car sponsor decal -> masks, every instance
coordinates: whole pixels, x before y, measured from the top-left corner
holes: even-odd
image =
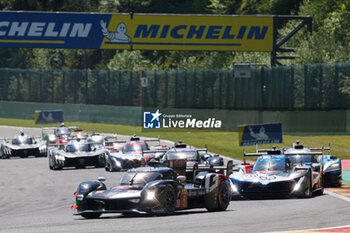
[[[130,186],[118,186],[111,188],[114,189],[120,189],[124,190],[129,189],[132,187]]]

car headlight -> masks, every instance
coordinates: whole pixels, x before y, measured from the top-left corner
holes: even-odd
[[[115,164],[117,167],[121,167],[121,162],[118,160],[114,158],[113,161],[114,159]]]
[[[231,192],[235,193],[239,191],[238,190],[236,184],[233,184],[233,182],[229,182],[231,183],[230,187],[231,185]]]
[[[146,196],[146,200],[153,200],[155,197],[155,191],[150,191],[148,192],[147,192]]]
[[[340,164],[339,163],[335,163],[326,168],[326,172],[328,170],[336,170],[340,169]]]
[[[305,176],[304,176],[302,177],[301,177],[297,183],[295,185],[293,189],[293,191],[298,191],[300,189],[302,181],[303,182],[305,178]]]

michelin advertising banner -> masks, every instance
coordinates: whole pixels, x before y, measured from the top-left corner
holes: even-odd
[[[242,146],[249,146],[259,144],[278,143],[282,143],[282,127],[281,123],[270,123],[268,124],[243,125],[239,126],[238,125],[239,139],[239,145]]]
[[[159,15],[151,14],[113,14],[46,12],[0,12],[0,47],[60,48],[83,49],[138,49],[161,50],[204,50],[257,51],[272,51],[273,37],[273,16],[230,16],[208,15],[169,15],[163,14]]]
[[[34,116],[35,124],[48,124],[62,122],[63,120],[63,110],[36,110]]]

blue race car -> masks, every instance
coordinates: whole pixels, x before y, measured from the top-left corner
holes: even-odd
[[[322,174],[313,169],[309,166],[299,165],[294,165],[291,159],[287,156],[281,153],[244,153],[244,161],[246,156],[259,156],[250,173],[246,168],[246,163],[245,163],[234,170],[238,171],[229,176],[232,182],[231,188],[233,193],[233,197],[253,198],[276,197],[288,197],[292,196],[303,197],[311,197],[315,192],[323,193],[323,189],[322,182],[318,182],[322,178]],[[321,153],[313,152],[319,154]]]
[[[333,155],[324,155],[322,161],[322,156],[318,156],[318,158],[314,155],[309,153],[316,151],[331,151],[330,147],[305,147],[298,141],[294,143],[292,148],[285,149],[285,153],[292,159],[294,163],[302,164],[311,166],[312,164],[319,163],[323,165],[323,186],[340,187],[342,183],[342,175],[341,160]],[[303,154],[309,154],[305,156],[299,156]]]

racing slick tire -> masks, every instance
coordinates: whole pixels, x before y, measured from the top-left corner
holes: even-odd
[[[160,208],[161,208],[165,211],[162,213],[158,213],[156,214],[165,215],[170,215],[174,213],[176,209],[176,202],[177,202],[175,190],[173,186],[169,184],[163,189],[158,190],[157,194],[159,203],[160,203]]]
[[[112,172],[113,172],[113,168],[112,165],[109,165],[109,167],[107,171]]]
[[[229,181],[225,180],[220,183],[220,184],[217,192],[212,192],[208,194],[204,197],[206,209],[211,212],[216,211],[222,211],[226,210],[231,200],[230,187]]]
[[[56,164],[55,160],[56,159],[52,158],[52,167],[51,165],[53,171],[54,170],[62,170],[63,167],[60,165]]]
[[[308,181],[306,190],[304,191],[302,197],[307,198],[313,197],[312,196],[312,183],[310,170],[307,176],[307,179]]]
[[[88,213],[82,213],[81,216],[87,219],[93,219],[98,218],[100,217],[102,213],[86,212]]]
[[[5,154],[1,151],[0,150],[0,155],[1,159],[8,159],[11,157]]]
[[[322,176],[320,187],[321,185],[321,188],[314,193],[317,195],[323,195],[324,191],[324,181]]]

